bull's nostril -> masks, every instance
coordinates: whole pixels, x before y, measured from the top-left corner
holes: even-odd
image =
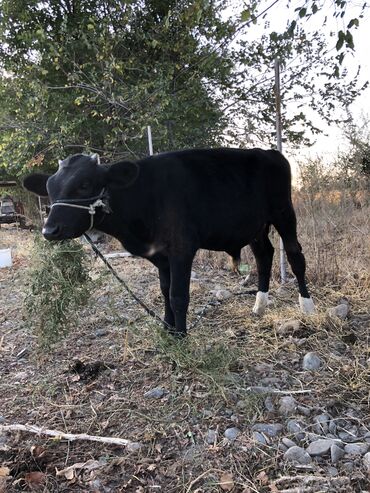
[[[61,229],[58,225],[54,225],[50,226],[49,225],[45,225],[42,231],[43,236],[47,239],[57,239],[61,231]]]

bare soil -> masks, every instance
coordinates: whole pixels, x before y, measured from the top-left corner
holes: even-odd
[[[282,291],[275,280],[271,288],[272,301],[265,316],[260,319],[250,316],[254,300],[240,284],[240,278],[226,267],[225,256],[219,261],[203,252],[194,264],[196,277],[191,286],[190,323],[208,302],[215,299],[213,291],[221,288],[237,294],[219,304],[215,302],[184,341],[175,341],[163,332],[122,289],[98,260],[92,258],[91,272],[97,286],[87,307],[74,315],[72,332],[46,355],[39,351],[22,306],[27,289],[26,269],[31,261],[29,250],[33,233],[9,228],[0,230],[0,247],[13,247],[14,268],[0,270],[0,425],[26,423],[70,433],[127,438],[142,445],[139,450],[129,452],[122,447],[85,441],[69,441],[20,432],[0,433],[0,491],[89,492],[249,492],[370,492],[369,477],[361,457],[351,460],[351,472],[344,460],[334,465],[338,473],[333,473],[330,457],[319,457],[306,467],[296,467],[284,460],[284,447],[280,447],[282,438],[297,438],[286,428],[289,419],[301,420],[307,433],[313,430],[315,416],[326,411],[334,419],[345,419],[358,427],[359,442],[370,429],[370,354],[369,335],[370,315],[368,277],[315,284],[310,284],[319,313],[309,318],[300,315],[297,302],[298,295],[293,283]],[[125,258],[111,261],[134,291],[152,308],[161,314],[162,302],[156,270],[146,261],[136,258]],[[284,429],[277,437],[266,437],[266,445],[257,442],[251,428],[256,423],[281,423]],[[322,367],[316,372],[302,371],[302,358],[309,351],[315,351],[322,361]],[[349,302],[350,312],[346,320],[330,319],[325,311],[344,300]],[[284,416],[279,410],[281,397],[293,395],[301,409]],[[279,328],[288,319],[299,320],[299,328],[284,334]],[[233,442],[224,437],[224,431],[236,426],[241,432]],[[145,397],[145,392],[157,387],[165,391],[160,398]],[[209,430],[214,430],[214,442],[209,444]],[[256,386],[271,389],[266,393],[260,393]],[[308,437],[300,445],[309,443]]]

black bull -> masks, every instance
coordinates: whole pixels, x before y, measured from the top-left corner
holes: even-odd
[[[59,240],[78,237],[92,227],[117,238],[129,252],[147,259],[158,268],[161,288],[165,302],[165,321],[179,334],[186,334],[186,317],[189,301],[189,289],[192,261],[199,248],[226,252],[237,259],[242,248],[249,244],[257,261],[258,279],[258,291],[253,312],[261,316],[266,308],[273,254],[274,249],[268,237],[269,227],[273,224],[282,238],[289,262],[298,282],[300,307],[305,314],[315,311],[305,283],[305,261],[296,233],[296,218],[291,199],[291,176],[289,162],[278,151],[257,149],[243,150],[222,148],[211,150],[191,150],[165,153],[142,159],[135,163],[126,161],[100,166],[97,155],[75,155],[60,162],[58,171],[54,175],[33,174],[25,178],[24,187],[40,196],[49,196],[52,206],[42,232],[47,240]]]

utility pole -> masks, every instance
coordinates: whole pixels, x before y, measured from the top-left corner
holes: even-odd
[[[282,153],[282,134],[281,111],[281,103],[280,80],[280,63],[277,57],[275,60],[275,86],[274,90],[275,94],[276,116],[276,125],[277,147],[278,151]],[[286,260],[284,248],[282,239],[280,238],[279,244],[280,246],[280,268],[281,280],[282,284],[286,283],[287,278],[286,269]]]
[[[148,145],[149,151],[149,155],[153,155],[153,146],[152,139],[151,126],[149,125],[148,124],[147,129]]]

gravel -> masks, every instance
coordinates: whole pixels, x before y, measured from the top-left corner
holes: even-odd
[[[367,473],[370,475],[370,452],[368,452],[364,455],[363,460],[363,464]]]
[[[281,441],[287,448],[290,448],[296,446],[298,445],[292,440],[288,438],[284,437]]]
[[[305,431],[306,425],[296,420],[290,419],[287,424],[287,429],[290,434],[294,435],[297,440],[303,440],[305,437],[306,433]]]
[[[281,433],[283,429],[283,425],[279,423],[271,424],[270,424],[259,423],[252,426],[252,431],[257,431],[265,434],[269,436],[270,437],[274,437]]]
[[[285,322],[284,322],[278,327],[277,332],[282,335],[288,335],[294,333],[298,331],[300,327],[300,321],[298,320],[292,319]]]
[[[97,337],[101,337],[105,336],[109,334],[109,331],[106,329],[97,329],[95,332],[95,336]]]
[[[257,442],[261,444],[266,445],[268,444],[268,442],[266,438],[262,433],[256,431],[251,435],[253,435],[253,439]]]
[[[344,320],[348,315],[349,307],[347,303],[342,303],[340,304],[327,310],[327,315],[331,318],[338,318],[342,320]]]
[[[163,397],[167,392],[164,388],[160,387],[156,387],[144,393],[144,397],[149,398],[155,399],[159,399]]]
[[[266,410],[269,412],[274,412],[275,408],[274,403],[273,405],[273,401],[271,397],[272,396],[268,396],[264,401],[264,405]],[[369,439],[370,441],[370,436]]]
[[[321,434],[327,434],[329,430],[329,424],[331,420],[330,416],[327,414],[321,414],[317,416],[316,416],[314,420],[315,422],[313,429],[316,433]]]
[[[215,442],[216,444],[218,433],[217,435],[217,431],[212,429],[209,429],[207,432],[206,439],[206,443],[210,445],[213,445]]]
[[[315,371],[319,369],[322,365],[322,362],[319,356],[314,352],[309,352],[304,356],[303,361],[303,365],[302,363],[303,370],[310,371]]]
[[[288,415],[288,416],[294,413],[297,407],[297,401],[291,396],[285,396],[280,399],[279,404],[279,413],[283,415]]]
[[[333,444],[333,440],[329,439],[320,439],[313,442],[311,442],[307,448],[307,452],[312,456],[321,456],[325,455],[330,451],[331,447]]]
[[[297,446],[294,446],[290,448],[284,453],[284,459],[289,462],[305,465],[311,464],[312,460],[309,454],[301,447]]]
[[[369,448],[369,444],[365,443],[349,443],[351,444],[346,444],[344,448],[345,453],[351,456],[361,456],[367,453],[367,452]]]
[[[343,449],[338,446],[338,445],[334,443],[330,448],[331,460],[332,463],[335,464],[343,457],[345,453]]]
[[[235,427],[230,427],[232,428],[227,428],[224,433],[224,435],[228,440],[233,441],[234,441],[241,432],[241,430]]]

